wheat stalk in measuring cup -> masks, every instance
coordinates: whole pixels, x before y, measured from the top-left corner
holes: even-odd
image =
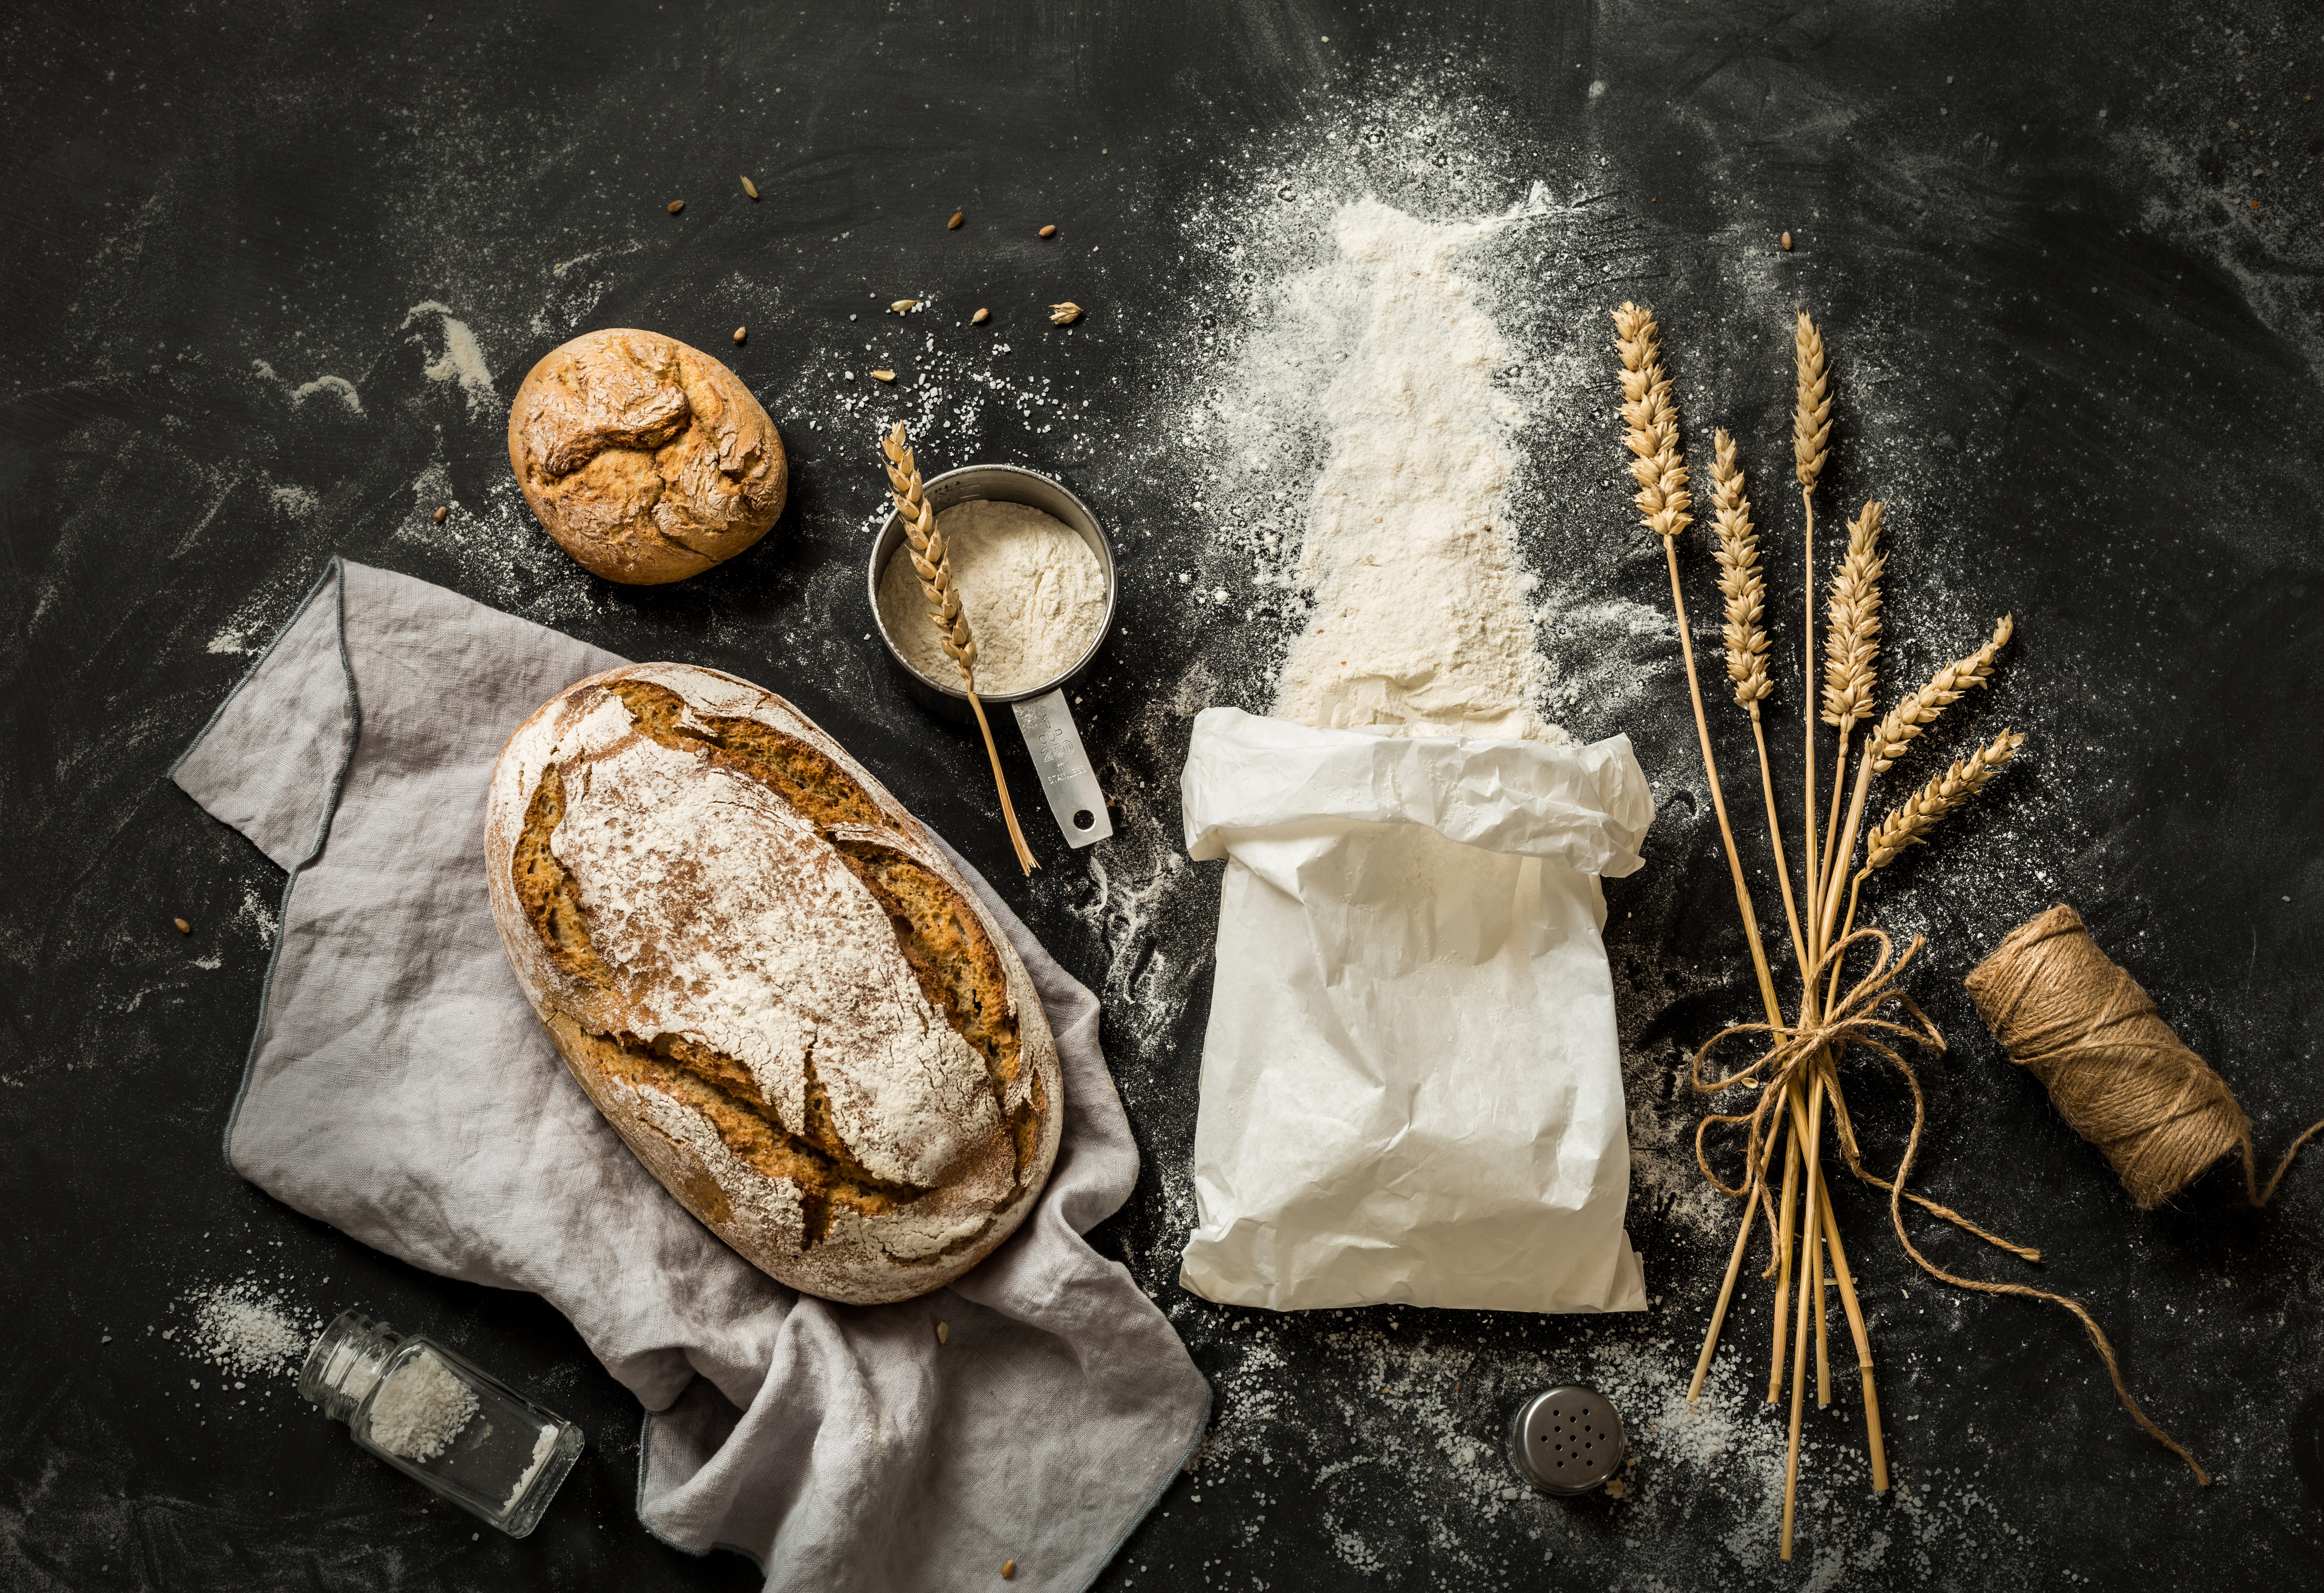
[[[984,741],[1008,832],[1021,868],[1028,875],[1039,867],[1019,825],[994,740],[975,686],[976,642],[953,579],[949,555],[932,505],[928,503],[903,422],[898,422],[882,440],[887,473],[897,513],[902,524],[914,569],[919,576],[931,622],[940,633],[942,649],[955,665]]]

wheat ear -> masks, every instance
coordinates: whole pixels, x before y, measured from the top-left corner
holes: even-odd
[[[902,523],[916,574],[919,576],[931,622],[940,633],[942,648],[959,670],[987,750],[1006,825],[1020,867],[1028,876],[1038,867],[1016,817],[995,741],[975,686],[976,642],[953,579],[948,551],[932,505],[928,502],[903,423],[898,422],[881,441],[895,509]]]
[[[1829,879],[1835,866],[1831,852],[1837,842],[1850,736],[1855,725],[1871,716],[1877,681],[1885,557],[1878,548],[1886,506],[1871,500],[1849,525],[1849,550],[1834,576],[1827,605],[1826,672],[1821,718],[1838,731],[1829,814],[1825,823],[1820,877]]]
[[[1713,498],[1720,591],[1725,601],[1724,644],[1736,701],[1749,712],[1755,735],[1769,831],[1795,956],[1804,971],[1810,964],[1777,819],[1759,703],[1773,691],[1765,658],[1769,644],[1764,623],[1764,585],[1759,567],[1757,539],[1736,445],[1723,428],[1714,432]]]
[[[1812,950],[1821,949],[1821,935],[1816,909],[1823,896],[1817,844],[1817,774],[1814,741],[1816,656],[1813,492],[1827,462],[1831,430],[1828,367],[1821,336],[1804,309],[1796,311],[1795,334],[1796,394],[1794,435],[1795,474],[1801,492],[1803,513],[1803,845],[1808,906],[1807,939]]]
[[[2005,615],[1997,622],[1990,640],[1976,652],[1942,668],[1921,689],[1899,704],[1880,723],[1866,744],[1876,772],[1884,772],[1948,706],[1973,688],[1988,686],[1997,654],[2014,634],[2014,615]]]
[[[1861,885],[1877,870],[1886,866],[1910,846],[1926,843],[1928,834],[1944,818],[1971,799],[2013,757],[2027,738],[2006,728],[1989,743],[1978,748],[1929,781],[1884,817],[1867,841],[1867,861],[1853,877],[1843,935],[1852,927]]]
[[[1925,843],[1929,833],[1942,819],[1973,797],[2013,757],[2026,737],[2006,728],[1991,743],[1977,749],[1926,784],[1883,818],[1868,840],[1864,872],[1885,867],[1907,847]]]
[[[1806,311],[1796,312],[1795,351],[1797,390],[1794,421],[1794,447],[1796,477],[1803,492],[1812,493],[1827,460],[1831,427],[1828,371],[1822,338]]]
[[[2014,636],[2014,615],[2005,614],[1996,624],[1989,640],[1975,652],[1941,668],[1920,689],[1898,704],[1869,734],[1861,755],[1849,815],[1836,852],[1820,920],[1828,924],[1838,910],[1842,884],[1848,878],[1872,776],[1887,770],[1898,757],[1952,704],[1972,688],[1988,686],[1998,652]]]
[[[1639,487],[1634,498],[1646,530],[1670,539],[1692,524],[1692,497],[1679,442],[1677,409],[1660,355],[1658,327],[1650,311],[1627,302],[1614,313],[1627,445],[1633,456],[1630,469]]]
[[[1757,716],[1757,703],[1772,693],[1766,657],[1769,644],[1764,623],[1764,583],[1759,567],[1757,539],[1734,441],[1723,428],[1714,432],[1713,495],[1720,591],[1725,601],[1724,640],[1729,677],[1734,685],[1736,702]]]
[[[1821,718],[1826,724],[1841,727],[1843,739],[1850,726],[1870,717],[1882,623],[1878,614],[1883,603],[1881,583],[1886,563],[1878,546],[1885,513],[1884,503],[1871,500],[1849,524],[1848,552],[1832,582],[1827,606],[1826,671]]]

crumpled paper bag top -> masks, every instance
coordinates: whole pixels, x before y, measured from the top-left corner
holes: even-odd
[[[1225,708],[1198,715],[1182,783],[1188,843],[1195,858],[1228,857],[1195,1140],[1196,1228],[1185,1249],[1181,1281],[1209,1299],[1289,1310],[1380,1303],[1555,1312],[1643,1309],[1641,1272],[1622,1228],[1628,1182],[1627,1135],[1599,875],[1633,872],[1653,810],[1646,780],[1625,737],[1587,746],[1320,730]]]

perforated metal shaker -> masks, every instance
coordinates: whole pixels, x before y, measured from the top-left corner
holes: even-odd
[[[1082,848],[1111,835],[1111,825],[1102,788],[1090,765],[1066,698],[1066,690],[1090,664],[1111,632],[1119,603],[1114,552],[1098,520],[1082,501],[1056,479],[1027,467],[976,464],[926,479],[922,490],[937,513],[966,501],[991,500],[1026,504],[1067,525],[1091,548],[1103,574],[1105,610],[1097,633],[1080,658],[1056,677],[1019,693],[978,693],[984,704],[1006,704],[1012,709],[1058,827],[1071,848]],[[940,680],[912,667],[881,615],[879,596],[882,573],[906,543],[902,517],[892,509],[872,548],[868,570],[870,606],[875,629],[911,695],[932,712],[960,722],[972,722],[974,715],[956,675]]]
[[[1512,1422],[1508,1439],[1511,1462],[1523,1478],[1543,1491],[1556,1496],[1578,1496],[1600,1487],[1618,1477],[1627,1456],[1627,1442],[1620,1418],[1610,1402],[1591,1389],[1572,1385],[1556,1386],[1532,1397],[1519,1407]]]

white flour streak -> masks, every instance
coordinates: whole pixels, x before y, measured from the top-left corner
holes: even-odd
[[[320,500],[311,490],[294,484],[272,486],[270,495],[276,507],[284,512],[298,517],[310,517],[321,508]]]
[[[294,404],[303,404],[307,399],[324,393],[329,393],[338,398],[351,412],[360,415],[364,412],[359,392],[352,382],[337,375],[324,374],[292,390],[291,398]]]
[[[424,373],[438,382],[456,379],[466,395],[469,412],[473,417],[499,403],[483,347],[467,324],[455,316],[448,306],[431,299],[411,307],[401,326],[408,330],[415,319],[430,313],[439,317],[444,345],[442,355],[424,367]]]
[[[1523,208],[1490,220],[1432,225],[1367,198],[1341,207],[1334,227],[1338,258],[1306,275],[1289,298],[1312,317],[1306,340],[1330,373],[1322,404],[1331,450],[1309,497],[1296,579],[1313,594],[1313,614],[1285,660],[1275,712],[1309,724],[1459,732],[1480,736],[1564,740],[1536,711],[1543,675],[1525,599],[1533,579],[1523,574],[1506,497],[1516,465],[1512,435],[1524,410],[1496,381],[1510,349],[1454,262],[1505,222],[1543,210]]]

